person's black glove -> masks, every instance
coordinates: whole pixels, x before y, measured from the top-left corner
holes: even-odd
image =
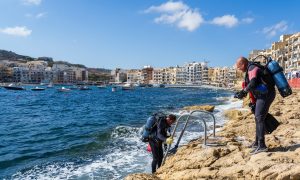
[[[167,144],[163,144],[163,148],[165,152],[166,150],[167,152],[168,146]]]
[[[247,96],[247,92],[246,92],[243,90],[240,91],[235,93],[234,98],[242,99]]]
[[[256,104],[254,104],[250,102],[248,105],[250,108],[252,113],[255,114],[255,110]]]

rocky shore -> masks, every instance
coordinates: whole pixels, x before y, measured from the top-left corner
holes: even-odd
[[[300,179],[300,91],[294,91],[293,95],[283,99],[278,93],[276,98],[270,109],[270,113],[280,122],[280,125],[272,134],[266,135],[266,141],[269,151],[253,155],[248,154],[252,150],[246,147],[253,141],[255,133],[255,128],[254,117],[248,108],[242,109],[234,109],[224,112],[228,120],[224,126],[217,134],[217,138],[209,137],[208,142],[214,142],[214,146],[203,146],[203,139],[199,139],[179,148],[176,154],[168,157],[165,164],[153,175],[140,173],[127,176],[125,180],[148,179],[146,180],[169,179],[247,179]]]

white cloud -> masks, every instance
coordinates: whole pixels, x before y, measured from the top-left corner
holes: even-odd
[[[219,26],[224,26],[230,28],[236,26],[239,22],[239,20],[233,15],[226,15],[219,17],[215,17],[212,21],[211,23]]]
[[[288,29],[288,25],[286,21],[280,21],[280,22],[274,25],[267,27],[263,28],[262,33],[266,34],[268,38],[270,38],[277,35],[278,33],[282,33],[284,32]]]
[[[38,13],[35,17],[38,19],[45,17],[46,13],[42,12],[44,13]]]
[[[157,23],[175,25],[176,27],[190,31],[193,31],[197,29],[203,22],[204,24],[204,18],[203,20],[202,16],[197,9],[192,9],[181,1],[177,2],[170,1],[165,3],[158,6],[152,6],[143,12],[148,13],[160,13],[160,16],[154,19],[154,22]]]
[[[170,13],[182,11],[189,9],[189,7],[187,5],[180,1],[178,2],[169,1],[169,2],[162,4],[159,6],[152,6],[146,10],[144,11],[147,13],[153,12],[166,13]]]
[[[182,28],[186,28],[189,31],[193,31],[199,27],[202,22],[203,24],[204,20],[202,17],[197,11],[190,10],[188,11],[183,15],[181,20],[179,21],[178,26]]]
[[[28,5],[40,5],[42,1],[43,0],[22,0],[23,4]]]
[[[29,13],[25,15],[25,17],[30,18],[34,18],[39,19],[45,17],[47,13],[43,12],[41,13],[35,14],[31,14]]]
[[[254,20],[254,18],[244,18],[240,21],[243,23],[247,24],[251,24]]]
[[[32,32],[33,31],[24,26],[23,27],[17,26],[15,27],[9,27],[2,29],[0,29],[0,33],[1,33],[14,36],[26,37],[30,35],[31,35]]]

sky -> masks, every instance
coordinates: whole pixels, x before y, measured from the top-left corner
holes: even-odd
[[[150,65],[154,67],[166,67],[180,65],[194,61],[198,62],[208,61],[210,66],[232,66],[237,58],[241,56],[247,56],[252,49],[263,49],[270,48],[272,42],[279,41],[280,34],[288,34],[300,31],[300,10],[300,1],[296,0],[185,0],[178,1],[154,0],[0,0],[0,49],[12,51],[18,54],[27,55],[34,57],[51,57],[55,60],[63,60],[72,63],[84,64],[89,67],[113,69],[117,67],[128,69],[141,68],[146,65]]]

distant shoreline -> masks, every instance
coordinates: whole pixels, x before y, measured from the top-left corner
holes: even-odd
[[[209,85],[205,85],[189,84],[164,84],[164,87],[167,88],[201,88],[210,89],[227,90],[232,90],[231,88],[223,87],[218,87]],[[43,86],[48,84],[50,83],[42,83],[44,84],[38,83],[30,83],[10,82],[6,82],[4,83],[0,83],[0,86],[8,86],[10,84],[19,84],[25,86]],[[67,86],[78,85],[77,83],[53,83],[53,85],[63,85]],[[85,85],[98,85],[96,84],[88,83]]]
[[[164,88],[201,88],[212,89],[227,90],[232,90],[232,89],[224,87],[219,87],[208,85],[194,85],[178,84],[169,84],[164,86],[166,87]]]

